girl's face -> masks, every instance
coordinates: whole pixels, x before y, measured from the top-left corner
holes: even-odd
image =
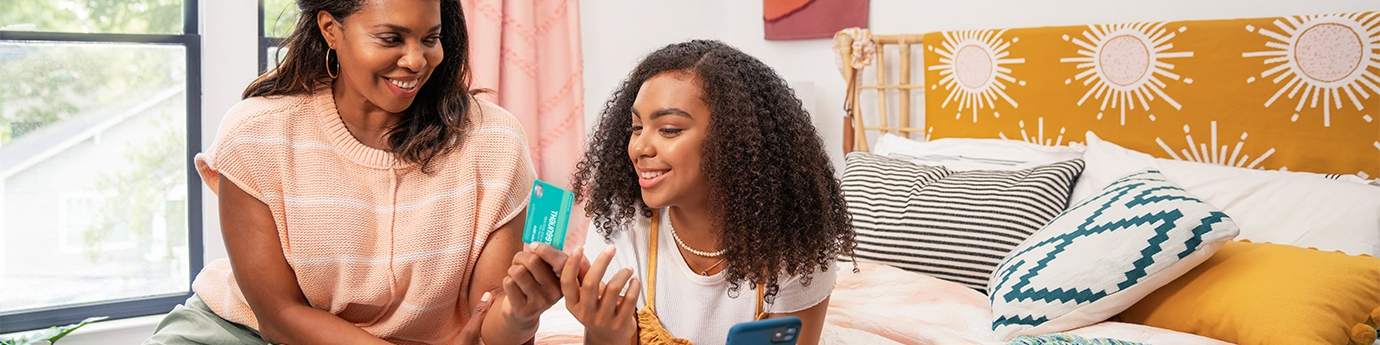
[[[362,97],[362,103],[370,104],[390,113],[400,113],[407,109],[436,66],[440,64],[444,54],[440,43],[441,27],[440,2],[435,0],[374,0],[366,3],[345,22],[338,21],[324,11],[318,13],[318,22],[329,45],[336,50],[330,58],[339,61],[339,71],[335,87],[346,89],[337,93],[348,97]]]
[[[647,206],[655,208],[670,206],[701,208],[708,206],[708,189],[707,180],[701,168],[703,152],[702,145],[708,132],[710,112],[702,90],[692,73],[674,71],[661,73],[645,81],[640,87],[632,108],[632,132],[628,148],[628,153],[637,173],[643,200]]]

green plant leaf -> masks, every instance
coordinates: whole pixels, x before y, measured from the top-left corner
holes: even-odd
[[[52,343],[56,343],[60,339],[66,336],[77,329],[88,324],[107,319],[109,316],[101,316],[99,317],[90,317],[76,324],[60,327],[50,328],[57,330],[57,334],[49,337],[43,338]]]
[[[108,315],[98,317],[90,317],[78,323],[64,326],[54,326],[50,328],[21,335],[14,338],[0,340],[0,345],[28,345],[53,344],[77,329],[91,323],[107,319]]]

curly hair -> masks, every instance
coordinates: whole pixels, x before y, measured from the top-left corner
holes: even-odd
[[[444,56],[427,81],[421,88],[402,119],[388,134],[389,149],[394,156],[408,162],[420,165],[423,172],[430,172],[430,162],[438,156],[443,155],[457,148],[457,140],[471,120],[466,115],[473,105],[472,95],[483,90],[471,90],[469,83],[468,34],[463,10],[458,0],[441,0],[440,5],[442,24],[440,42]],[[300,13],[292,33],[282,42],[286,55],[277,67],[261,75],[248,85],[241,98],[309,94],[319,86],[331,82],[325,57],[330,51],[318,25],[317,13],[324,10],[342,23],[365,6],[366,0],[296,0]]]
[[[809,284],[814,270],[828,270],[839,255],[853,255],[855,233],[834,171],[810,116],[785,81],[768,65],[733,47],[715,40],[695,40],[666,46],[646,56],[606,103],[583,158],[571,180],[578,201],[584,202],[598,232],[610,241],[612,229],[630,223],[634,216],[652,217],[652,209],[643,203],[636,173],[627,151],[632,131],[631,110],[639,88],[647,79],[664,72],[689,72],[697,78],[711,114],[701,167],[707,177],[712,225],[721,231],[717,242],[726,250],[726,277],[731,285],[729,295],[736,296],[742,282],[754,288],[764,284],[768,298],[774,297],[779,288],[778,275],[801,276],[802,284]]]

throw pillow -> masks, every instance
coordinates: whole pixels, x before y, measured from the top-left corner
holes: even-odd
[[[988,290],[993,310],[993,331],[1003,339],[1009,340],[1018,335],[1035,335],[1065,331],[1103,321],[1117,314],[1157,288],[1168,283],[1204,260],[1238,233],[1236,226],[1226,215],[1176,186],[1155,170],[1141,170],[1115,180],[1098,195],[1071,208],[1020,245],[1000,265],[991,277]]]
[[[1237,239],[1317,248],[1329,251],[1338,250],[1351,255],[1367,254],[1380,257],[1380,190],[1371,185],[1333,179],[1323,174],[1249,169],[1186,161],[1156,159],[1144,153],[1133,151],[1103,140],[1088,131],[1086,157],[1087,167],[1076,185],[1072,199],[1075,203],[1120,176],[1143,167],[1159,170],[1171,181],[1232,217],[1242,231]]]
[[[1205,336],[1239,344],[1369,344],[1374,341],[1374,328],[1380,320],[1380,259],[1276,244],[1227,242],[1215,255],[1171,283],[1157,290],[1120,314],[1121,321],[1141,324]]]
[[[861,261],[879,262],[962,284],[984,292],[991,272],[1009,252],[1065,208],[1072,183],[1082,170],[1083,162],[1077,159],[1016,171],[975,171],[955,172],[943,167],[924,166],[863,152],[849,154],[842,180],[842,187],[857,233],[856,257]]]

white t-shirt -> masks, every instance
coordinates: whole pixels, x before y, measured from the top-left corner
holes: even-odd
[[[741,284],[735,298],[729,296],[730,285],[723,271],[710,276],[701,276],[691,270],[673,241],[666,209],[662,209],[659,227],[655,310],[664,327],[675,337],[689,340],[698,345],[725,344],[728,331],[734,324],[754,320],[758,293],[745,283]],[[650,219],[638,216],[630,229],[621,227],[614,230],[611,239],[617,251],[604,276],[605,282],[623,268],[631,268],[641,284],[645,284],[647,277],[650,231]],[[798,276],[779,278],[780,288],[772,303],[764,303],[764,309],[769,313],[788,313],[800,311],[815,306],[831,294],[836,281],[837,265],[831,270],[814,273],[810,285],[802,286]],[[591,224],[584,253],[592,260],[608,245]],[[646,305],[646,290],[642,291],[638,303],[639,309]]]

